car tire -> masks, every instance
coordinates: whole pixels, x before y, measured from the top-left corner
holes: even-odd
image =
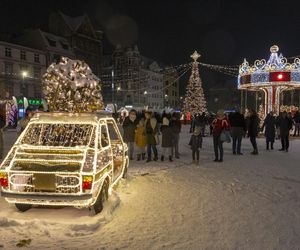
[[[15,203],[16,208],[21,212],[25,212],[33,207],[32,206],[31,204],[25,204]]]
[[[105,202],[107,201],[108,197],[108,182],[106,181],[104,181],[102,188],[98,196],[96,201],[93,206],[93,209],[95,213],[96,214],[100,213],[103,210]]]

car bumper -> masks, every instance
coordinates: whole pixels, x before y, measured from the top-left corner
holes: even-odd
[[[58,202],[69,202],[84,201],[92,199],[92,193],[82,194],[78,195],[60,194],[50,194],[52,195],[46,194],[20,194],[16,193],[6,192],[2,190],[1,193],[1,197],[3,197],[10,200],[13,199],[22,200],[26,200],[30,204],[30,200],[35,201],[49,201],[51,204],[51,201]]]

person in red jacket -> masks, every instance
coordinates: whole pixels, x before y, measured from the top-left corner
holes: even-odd
[[[212,124],[213,130],[212,135],[213,133],[213,139],[215,158],[214,162],[222,162],[223,160],[223,142],[222,142],[220,137],[222,132],[224,129],[228,129],[230,128],[229,121],[225,115],[224,110],[219,110],[216,117],[213,121]]]

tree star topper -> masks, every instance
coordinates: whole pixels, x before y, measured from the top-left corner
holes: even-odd
[[[199,59],[201,55],[195,50],[193,54],[190,56],[194,61],[195,63],[198,59],[198,57]]]

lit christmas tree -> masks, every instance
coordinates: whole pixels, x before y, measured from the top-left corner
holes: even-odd
[[[194,61],[192,64],[192,71],[187,88],[186,93],[186,95],[184,101],[184,105],[183,109],[185,112],[189,112],[193,116],[197,114],[202,114],[203,112],[207,112],[205,96],[203,91],[202,84],[199,74],[198,64],[197,60],[200,56],[197,52],[196,50],[191,56],[191,57]]]
[[[103,104],[101,92],[101,88],[99,82],[100,81],[98,77],[94,75],[88,65],[84,62],[77,60],[72,60],[63,56],[61,60],[58,64],[53,63],[48,68],[42,79],[43,83],[43,93],[51,111],[85,112],[87,112],[103,110]]]

